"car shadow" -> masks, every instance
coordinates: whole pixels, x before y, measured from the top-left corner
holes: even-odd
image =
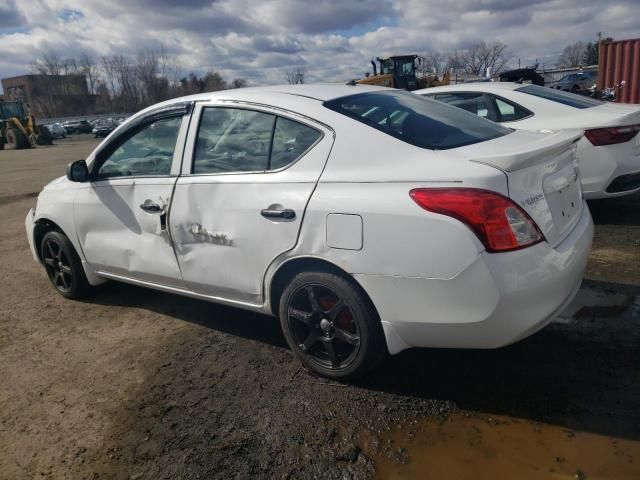
[[[589,200],[588,205],[592,215],[595,224],[612,225],[640,226],[640,193],[627,196],[613,198],[594,200]]]
[[[82,301],[94,304],[135,308],[139,308],[169,316],[215,330],[279,347],[287,348],[287,344],[281,332],[279,320],[274,317],[223,305],[154,290],[114,281],[110,281],[95,289],[94,293]]]
[[[594,317],[588,313],[566,323],[554,323],[535,335],[513,345],[495,350],[431,349],[411,349],[389,358],[363,379],[355,382],[356,388],[384,392],[400,402],[409,397],[420,401],[443,400],[452,402],[461,409],[528,419],[588,432],[640,440],[640,309],[638,303],[640,290],[620,285],[621,290],[636,296],[636,302],[623,312],[613,317]],[[110,281],[98,289],[98,293],[87,302],[146,309],[229,334],[287,349],[277,318]],[[590,281],[589,288],[616,289],[615,284]],[[313,383],[315,377],[304,374],[296,381]]]

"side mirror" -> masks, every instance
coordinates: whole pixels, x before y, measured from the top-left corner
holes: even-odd
[[[69,180],[73,182],[85,182],[89,180],[89,171],[85,160],[78,160],[73,162],[68,165],[66,171],[66,175]]]

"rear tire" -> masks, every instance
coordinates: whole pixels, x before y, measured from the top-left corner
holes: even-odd
[[[22,133],[18,129],[12,128],[8,128],[6,131],[6,144],[8,149],[13,149],[15,150],[25,148],[27,143],[27,140]]]
[[[45,234],[42,239],[40,247],[42,261],[49,280],[59,293],[66,298],[74,299],[81,298],[87,294],[90,288],[90,285],[87,279],[80,259],[70,240],[62,233],[56,230],[52,230]]]
[[[349,380],[363,375],[375,366],[387,353],[385,338],[379,318],[371,302],[352,280],[344,276],[325,271],[311,271],[297,274],[285,289],[281,297],[279,308],[280,321],[285,338],[292,351],[308,369],[322,376],[338,380]]]

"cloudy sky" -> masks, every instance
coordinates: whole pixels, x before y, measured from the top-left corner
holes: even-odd
[[[244,77],[252,84],[283,82],[283,70],[293,65],[305,65],[310,80],[342,80],[360,77],[368,68],[370,59],[378,55],[393,53],[422,53],[432,49],[446,51],[467,46],[481,40],[500,40],[506,43],[515,66],[519,57],[524,65],[538,59],[552,64],[565,45],[573,42],[594,40],[598,32],[617,39],[640,37],[640,0],[448,0],[184,0],[180,3],[167,0],[0,0],[0,78],[27,73],[34,58],[41,52],[53,51],[70,57],[85,52],[95,56],[117,53],[134,54],[138,49],[163,47],[177,57],[185,72],[217,69],[229,78]]]

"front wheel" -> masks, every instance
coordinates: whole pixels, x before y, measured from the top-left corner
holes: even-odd
[[[350,279],[334,273],[318,271],[301,273],[295,276],[282,294],[279,311],[281,324],[286,339],[293,352],[307,368],[320,375],[339,380],[351,379],[362,375],[375,366],[387,352],[383,331],[377,314],[371,303]]]
[[[52,284],[60,294],[67,298],[81,298],[87,293],[90,287],[85,274],[81,261],[74,248],[70,240],[62,233],[58,231],[50,231],[44,235],[41,244],[41,257],[49,279]]]

